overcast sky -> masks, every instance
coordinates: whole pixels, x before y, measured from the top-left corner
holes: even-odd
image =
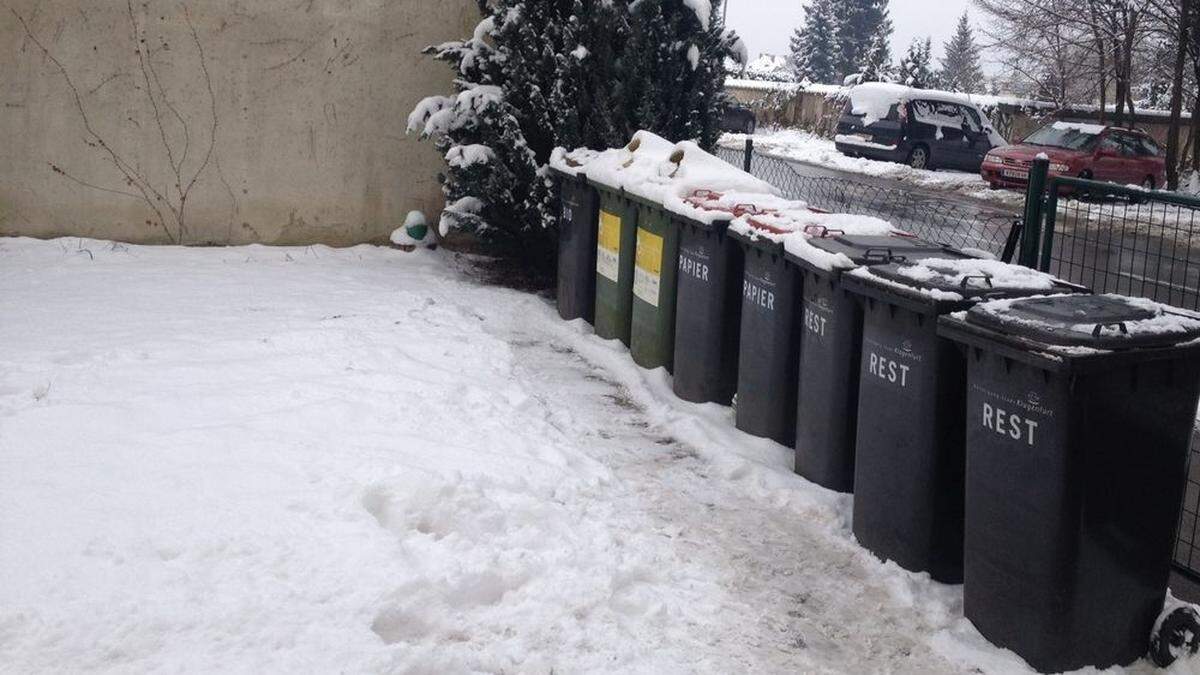
[[[762,53],[787,54],[792,31],[802,23],[804,0],[728,0],[728,25],[737,31],[747,45],[752,59]],[[970,0],[890,0],[890,13],[895,29],[892,48],[893,62],[897,62],[914,38],[932,37],[935,58],[940,59],[942,51],[941,45],[952,36],[959,16],[969,7]],[[974,24],[977,11],[972,8],[970,13]]]

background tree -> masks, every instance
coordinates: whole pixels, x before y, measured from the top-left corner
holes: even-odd
[[[806,80],[817,83],[840,83],[839,67],[842,56],[838,42],[839,20],[835,10],[834,0],[810,0],[805,7],[805,16],[803,25],[795,31],[791,40],[791,48],[798,81]]]
[[[887,0],[837,0],[833,4],[834,16],[838,19],[837,32],[837,41],[839,49],[839,57],[836,68],[838,81],[850,74],[862,72],[878,33],[884,32],[889,39],[893,28],[888,13]]]
[[[862,75],[861,81],[867,82],[874,81],[888,81],[892,73],[890,42],[892,29],[890,20],[885,20],[873,36],[870,45],[859,70]]]
[[[942,67],[940,81],[940,86],[950,91],[969,93],[979,93],[983,87],[983,74],[979,61],[979,51],[966,11],[959,20],[955,34],[944,46],[944,55],[941,61]]]
[[[924,40],[914,39],[898,66],[897,71],[897,80],[901,83],[916,88],[928,88],[933,82],[933,77],[931,47],[931,38],[925,38]]]

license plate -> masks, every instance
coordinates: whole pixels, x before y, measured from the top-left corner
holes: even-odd
[[[1029,176],[1029,172],[1025,170],[1003,169],[1001,172],[1002,176],[1006,178],[1011,178],[1024,180],[1028,180]]]
[[[856,133],[850,135],[855,138],[861,141],[868,142],[873,142],[874,139],[872,135],[863,133]]]

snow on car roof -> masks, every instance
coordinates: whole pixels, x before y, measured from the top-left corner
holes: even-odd
[[[1103,125],[1072,122],[1056,121],[1051,127],[1057,130],[1071,130],[1086,134],[1095,135],[1101,134],[1107,127]]]

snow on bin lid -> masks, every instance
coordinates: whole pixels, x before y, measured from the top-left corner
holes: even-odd
[[[993,260],[974,258],[954,249],[946,248],[933,255],[914,262],[888,264],[854,270],[851,274],[868,279],[872,278],[906,288],[937,301],[961,301],[984,298],[999,298],[1079,291],[1084,290],[1042,272]]]
[[[829,232],[836,232],[848,235],[874,235],[883,236],[899,233],[889,222],[874,217],[849,214],[828,213],[805,208],[781,210],[737,217],[730,225],[730,231],[752,241],[762,239],[783,244],[785,252],[824,270],[852,268],[856,265],[845,254],[831,252],[816,248],[809,243],[811,237],[820,236]]]
[[[914,237],[894,235],[857,235],[840,233],[834,234],[835,231],[827,231],[821,236],[811,236],[806,243],[815,248],[832,255],[844,255],[854,266],[908,261],[939,254],[946,250],[945,246]]]
[[[993,330],[1059,347],[1087,347],[1104,350],[1171,346],[1200,337],[1200,315],[1144,299],[1115,295],[1055,295],[1042,297],[992,301],[976,305],[967,312],[967,322]]]
[[[1067,283],[1041,271],[1001,262],[969,257],[964,253],[950,249],[944,249],[935,256],[921,259],[917,262],[889,264],[871,268],[869,274],[933,295],[937,299],[947,300],[986,297],[999,298],[1040,293],[1062,293],[1074,288]]]
[[[693,142],[672,143],[648,131],[638,131],[627,146],[599,152],[585,149],[569,151],[558,147],[551,153],[550,166],[554,169],[570,175],[584,174],[590,181],[614,190],[621,190],[646,201],[661,204],[665,210],[707,224],[729,218],[725,212],[697,207],[685,200],[699,189],[723,194],[730,199],[758,204],[760,208],[794,208],[798,202],[779,199],[777,188],[706,152]]]

